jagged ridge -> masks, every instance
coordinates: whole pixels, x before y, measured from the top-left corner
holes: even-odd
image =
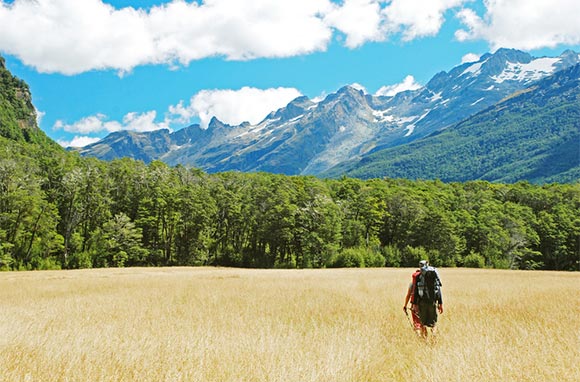
[[[298,98],[282,109],[272,112],[260,124],[252,125],[247,123],[236,126],[226,125],[214,118],[206,131],[195,124],[175,133],[166,132],[163,139],[157,139],[155,133],[133,133],[125,136],[126,144],[121,143],[118,136],[110,136],[98,143],[84,148],[80,153],[108,159],[118,156],[128,156],[145,160],[160,159],[170,164],[199,167],[209,172],[233,170],[242,171],[264,171],[288,174],[321,174],[345,161],[363,158],[381,150],[407,144],[457,123],[497,103],[506,97],[559,70],[580,62],[579,54],[568,50],[559,57],[535,58],[524,52],[508,49],[501,49],[494,53],[482,56],[479,61],[460,65],[447,72],[438,73],[422,88],[388,97],[379,97],[366,94],[349,86],[344,87],[317,103],[305,97]],[[176,142],[176,136],[186,137]]]

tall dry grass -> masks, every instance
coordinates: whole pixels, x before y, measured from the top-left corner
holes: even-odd
[[[580,273],[440,269],[444,285],[445,312],[440,318],[438,340],[429,344],[416,338],[402,310],[406,286],[410,280],[411,269],[285,270],[254,270],[191,268],[168,268],[10,273],[0,273],[0,381],[329,381],[580,381]]]

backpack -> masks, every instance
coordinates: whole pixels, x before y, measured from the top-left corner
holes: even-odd
[[[441,284],[439,277],[435,268],[430,266],[421,268],[421,274],[417,278],[416,295],[419,301],[434,302],[438,300],[439,288]]]

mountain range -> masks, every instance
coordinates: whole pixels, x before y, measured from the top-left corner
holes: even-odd
[[[195,124],[174,132],[167,130],[143,133],[123,131],[113,133],[96,143],[77,150],[83,155],[108,160],[120,157],[129,157],[145,161],[160,160],[170,164],[201,168],[208,172],[235,171],[263,171],[293,175],[337,176],[341,174],[364,177],[384,176],[422,178],[438,177],[449,180],[487,179],[494,180],[509,179],[515,181],[528,178],[530,173],[548,171],[530,179],[559,179],[557,169],[549,166],[523,171],[516,165],[494,172],[484,166],[463,171],[461,175],[450,175],[458,172],[426,170],[432,166],[415,167],[410,174],[398,170],[412,168],[396,160],[401,153],[394,149],[437,151],[442,158],[448,156],[444,150],[451,150],[460,166],[462,156],[471,154],[459,152],[458,143],[451,135],[441,133],[447,129],[476,124],[482,128],[480,139],[484,156],[491,141],[499,153],[513,147],[512,139],[498,139],[498,133],[513,125],[498,125],[496,115],[488,110],[505,110],[526,129],[530,120],[526,115],[529,103],[516,104],[517,94],[521,92],[534,99],[534,105],[541,105],[542,113],[556,116],[559,104],[565,97],[538,102],[541,97],[552,97],[554,92],[533,92],[541,81],[580,63],[580,54],[567,50],[558,57],[533,57],[528,53],[511,49],[500,49],[492,54],[484,54],[478,61],[461,64],[447,72],[439,72],[424,86],[416,90],[403,91],[393,96],[373,96],[351,86],[345,86],[318,103],[303,96],[295,99],[285,107],[270,113],[263,121],[254,125],[247,123],[231,126],[213,118],[206,130]],[[556,77],[561,90],[568,87],[561,81],[571,81],[569,86],[578,86],[576,81],[568,76]],[[536,134],[520,137],[540,144],[547,137]],[[574,103],[566,107],[566,113],[575,113]],[[572,165],[579,165],[573,154],[570,158]],[[578,130],[578,124],[571,117],[570,122]],[[446,145],[440,146],[441,139],[449,139]]]
[[[465,181],[475,179],[512,183],[521,180],[527,180],[536,183],[567,182],[572,183],[580,180],[580,65],[575,65],[550,76],[449,128],[437,131],[426,137],[407,144],[379,151],[361,159],[344,162],[326,173],[329,177],[346,175],[351,177],[372,178],[381,176],[432,179],[436,178],[445,181]]]

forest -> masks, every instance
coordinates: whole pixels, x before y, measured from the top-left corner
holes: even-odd
[[[231,172],[208,174],[200,170],[168,166],[161,162],[145,163],[128,159],[105,162],[68,153],[55,146],[25,144],[0,137],[0,270],[62,269],[145,266],[222,266],[264,268],[390,267],[415,266],[420,258],[428,258],[433,266],[566,270],[578,270],[580,266],[580,183],[535,185],[525,182],[502,184],[479,181],[447,183],[436,180],[371,179],[363,180],[353,178],[323,179],[313,177]]]

